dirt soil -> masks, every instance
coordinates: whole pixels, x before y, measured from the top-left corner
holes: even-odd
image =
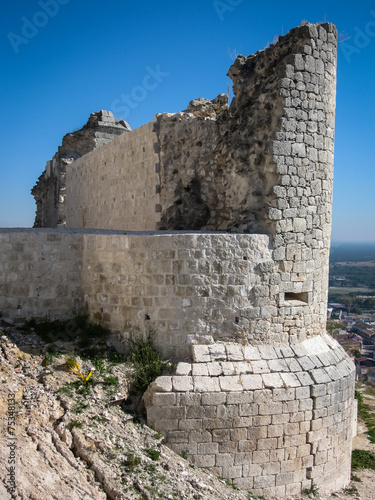
[[[162,436],[145,425],[138,413],[136,418],[134,411],[139,402],[137,397],[129,396],[132,367],[126,363],[84,361],[76,356],[80,371],[85,378],[96,364],[96,368],[87,385],[80,384],[81,377],[67,368],[65,362],[73,346],[63,346],[67,354],[55,358],[46,365],[46,347],[37,335],[20,333],[15,327],[2,324],[0,337],[0,499],[38,500],[171,499],[256,500],[249,492],[237,491],[223,481],[198,469],[166,447]],[[363,470],[354,472],[362,482],[352,482],[346,490],[326,496],[316,493],[315,500],[342,499],[375,500],[375,471]],[[354,441],[354,447],[375,451],[375,446],[366,439],[364,424],[359,423],[359,436]],[[13,394],[15,399],[15,426],[9,417]],[[11,494],[7,489],[15,472],[15,491]],[[15,454],[15,470],[7,463],[12,460],[12,449]],[[304,495],[289,500],[305,500],[310,497]],[[9,447],[14,442],[16,447]]]

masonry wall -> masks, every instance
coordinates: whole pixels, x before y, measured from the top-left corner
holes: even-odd
[[[80,270],[64,293],[66,315],[75,302],[75,289],[88,308],[92,320],[104,323],[125,338],[149,328],[156,332],[155,341],[165,355],[180,362],[174,376],[158,378],[144,397],[150,425],[164,433],[170,446],[178,452],[186,451],[192,461],[259,495],[289,496],[315,485],[324,493],[346,486],[350,478],[351,437],[354,412],[354,367],[340,347],[325,334],[331,221],[336,70],[336,29],[329,23],[322,25],[307,24],[294,29],[269,48],[248,57],[239,56],[229,70],[235,96],[229,107],[223,94],[212,101],[197,98],[181,113],[156,115],[154,122],[128,133],[67,165],[67,226],[86,229],[65,233],[77,243],[72,256]],[[5,283],[21,280],[45,280],[55,298],[57,282],[35,274],[14,277],[12,268],[3,265]],[[1,299],[8,311],[18,315],[19,296],[27,301],[26,292],[14,288],[12,302]],[[37,256],[43,246],[42,236],[32,236]],[[32,305],[42,311],[44,296],[36,297]],[[8,261],[13,248],[3,237]],[[132,229],[162,231],[136,234]],[[66,250],[52,246],[63,257]],[[27,248],[19,246],[20,259]]]
[[[80,309],[82,302],[82,284],[81,280],[82,264],[82,235],[53,230],[33,229],[0,229],[0,311],[3,318],[11,318],[17,321],[37,317],[42,318],[49,316],[53,319],[71,316]]]
[[[126,134],[73,162],[67,170],[67,226],[72,227],[104,228],[130,230],[193,230],[267,234],[272,236],[273,255],[268,285],[249,291],[247,306],[236,315],[238,328],[252,342],[279,337],[279,341],[297,341],[321,333],[325,329],[331,218],[336,69],[336,30],[332,24],[299,26],[280,39],[278,43],[249,57],[239,56],[229,70],[235,96],[229,108],[221,97],[212,101],[201,99],[191,102],[186,112],[157,115],[155,121]]]
[[[159,191],[158,156],[155,151],[155,142],[157,137],[153,130],[153,123],[149,123],[121,136],[107,144],[89,153],[72,163],[67,170],[67,191],[66,204],[67,214],[66,227],[73,228],[123,229],[130,230],[154,230],[160,218]]]
[[[349,483],[351,472],[351,446],[353,434],[355,408],[353,390],[356,370],[343,349],[328,334],[286,347],[254,346],[231,344],[195,345],[192,350],[193,363],[179,363],[174,376],[159,377],[149,388],[144,397],[147,408],[148,424],[165,435],[169,446],[179,454],[185,453],[190,461],[199,467],[206,468],[242,489],[252,490],[254,494],[275,498],[283,498],[298,494],[314,485],[322,492],[336,491]]]
[[[212,233],[161,232],[110,236],[88,235],[84,238],[83,259],[83,287],[87,304],[92,318],[127,336],[148,330],[155,332],[155,341],[165,356],[175,360],[190,359],[192,343],[211,343],[218,340],[227,341],[234,338],[241,342],[248,337],[248,331],[239,325],[240,314],[249,309],[257,292],[269,287],[270,276],[274,274],[274,265],[271,259],[272,253],[269,247],[269,237],[262,235],[235,235]],[[273,307],[265,304],[257,317],[253,319],[254,341],[258,343],[264,342],[277,343],[288,341],[288,335],[282,331],[282,325],[276,325],[272,335],[267,335],[263,330],[263,317],[269,317]]]
[[[62,144],[51,160],[47,162],[45,170],[39,178],[31,192],[36,202],[36,214],[34,228],[66,227],[66,172],[72,162],[130,130],[130,126],[124,121],[116,122],[111,111],[102,110],[91,114],[86,124],[80,129],[65,135],[62,140]]]

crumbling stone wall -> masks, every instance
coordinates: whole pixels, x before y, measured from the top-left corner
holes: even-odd
[[[148,124],[79,159],[70,166],[67,172],[67,226],[132,230],[193,230],[262,233],[272,235],[274,275],[266,286],[252,290],[248,306],[238,314],[238,326],[254,343],[261,329],[263,335],[275,336],[282,332],[292,339],[301,339],[318,334],[325,329],[331,214],[335,96],[336,31],[332,24],[300,26],[279,39],[278,43],[249,57],[239,56],[229,71],[235,96],[229,108],[224,94],[214,100],[198,99],[191,102],[187,110],[181,113],[157,115],[154,124]],[[260,327],[259,316],[264,321]]]
[[[66,226],[92,228],[82,231],[82,253],[79,259],[82,300],[87,303],[92,319],[101,321],[126,337],[132,327],[155,327],[157,342],[165,353],[180,361],[175,376],[158,378],[144,397],[150,424],[165,433],[169,444],[177,451],[185,451],[197,465],[206,466],[244,488],[252,488],[257,494],[284,497],[315,485],[327,493],[349,482],[354,396],[354,368],[340,347],[325,334],[331,218],[336,70],[336,29],[329,23],[296,27],[274,45],[249,57],[239,56],[229,70],[235,96],[229,107],[226,96],[191,101],[186,112],[157,115],[153,122],[81,157],[66,168]],[[129,229],[168,231],[159,233],[129,234]],[[12,280],[7,264],[2,268],[6,281]],[[110,233],[95,228],[107,228],[121,231]]]
[[[66,168],[74,161],[91,151],[111,141],[115,138],[131,130],[130,126],[124,121],[116,122],[111,111],[100,111],[91,114],[87,123],[79,130],[65,135],[57,152],[51,160],[47,162],[46,168],[31,191],[36,201],[36,214],[34,227],[64,227],[66,223]]]

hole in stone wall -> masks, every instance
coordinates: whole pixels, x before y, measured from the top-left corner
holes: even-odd
[[[297,293],[290,292],[286,292],[284,296],[284,301],[291,302],[296,302],[306,304],[308,304],[308,294],[307,292]]]
[[[147,314],[145,314],[145,321],[146,321],[150,320],[150,316]]]
[[[235,317],[235,324],[238,324],[239,322],[239,317]]]
[[[245,256],[244,255],[243,260],[248,260],[247,256]]]

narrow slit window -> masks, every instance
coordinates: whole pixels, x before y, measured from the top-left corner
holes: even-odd
[[[284,301],[288,302],[292,302],[296,303],[296,302],[304,304],[308,304],[308,293],[306,292],[298,293],[290,292],[286,292],[284,297]]]

